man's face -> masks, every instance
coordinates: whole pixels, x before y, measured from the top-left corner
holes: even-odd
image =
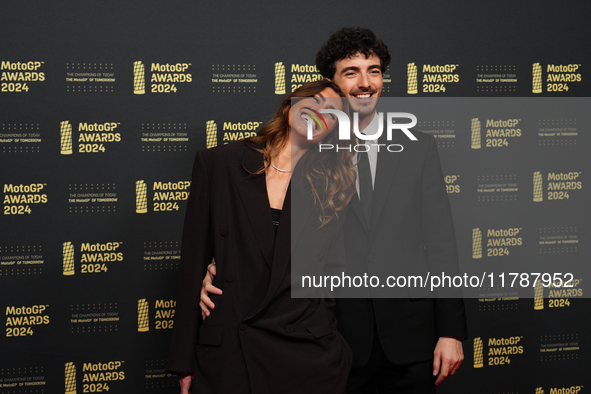
[[[379,97],[381,96],[383,85],[383,75],[381,71],[381,61],[374,53],[366,58],[363,54],[358,53],[350,57],[335,62],[336,70],[333,80],[350,100],[352,110],[359,113],[362,117],[367,116],[373,113]]]

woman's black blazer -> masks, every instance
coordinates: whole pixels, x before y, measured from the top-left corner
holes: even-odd
[[[264,174],[255,174],[263,165],[263,154],[239,141],[220,147],[198,152],[195,160],[184,226],[178,295],[172,343],[167,369],[176,372],[194,372],[193,393],[344,393],[351,360],[350,348],[336,329],[332,299],[314,298],[291,298],[291,253],[297,253],[299,258],[319,265],[344,263],[344,249],[340,235],[343,220],[334,220],[320,230],[312,198],[301,185],[301,173],[295,172],[284,202],[278,233],[274,233]],[[213,258],[218,272],[213,284],[224,291],[222,296],[211,295],[216,306],[209,317],[202,321],[199,305],[201,283]],[[292,201],[298,206],[297,218],[291,215]]]

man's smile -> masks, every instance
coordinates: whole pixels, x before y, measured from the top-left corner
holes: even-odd
[[[355,98],[359,100],[371,99],[377,92],[377,90],[373,89],[372,90],[357,92],[351,92],[350,95]]]

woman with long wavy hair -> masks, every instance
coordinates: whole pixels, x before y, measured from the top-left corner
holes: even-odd
[[[181,392],[186,394],[191,386],[194,393],[344,393],[351,360],[351,350],[337,330],[333,312],[334,300],[327,298],[292,298],[290,266],[293,254],[320,269],[344,264],[344,248],[341,235],[346,205],[355,191],[355,173],[348,150],[319,149],[319,143],[337,146],[337,118],[329,113],[321,114],[322,109],[344,110],[342,96],[336,85],[328,81],[317,81],[299,88],[286,98],[271,121],[254,137],[197,153],[183,232],[182,255],[175,321],[168,370],[181,374]],[[201,282],[213,258],[217,269],[214,285],[223,291],[223,296],[211,295],[217,307],[204,320],[199,309]],[[297,215],[291,206],[297,206]]]

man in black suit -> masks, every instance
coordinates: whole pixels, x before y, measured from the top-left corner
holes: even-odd
[[[432,137],[421,133],[413,133],[419,141],[411,141],[403,134],[391,141],[385,141],[385,131],[377,143],[403,143],[404,152],[372,151],[359,159],[357,194],[353,197],[345,227],[345,240],[348,269],[347,274],[365,274],[394,264],[403,272],[409,267],[448,273],[458,272],[458,260],[452,218],[435,141]],[[455,298],[424,298],[424,294],[409,288],[407,298],[337,298],[338,328],[353,350],[354,360],[348,383],[348,393],[413,393],[433,393],[437,385],[449,375],[453,375],[463,360],[461,340],[467,337],[463,299]],[[317,55],[316,65],[323,76],[335,82],[349,99],[352,110],[359,113],[359,130],[371,136],[377,127],[376,104],[382,92],[384,72],[390,60],[388,49],[369,29],[345,28],[332,35]]]

